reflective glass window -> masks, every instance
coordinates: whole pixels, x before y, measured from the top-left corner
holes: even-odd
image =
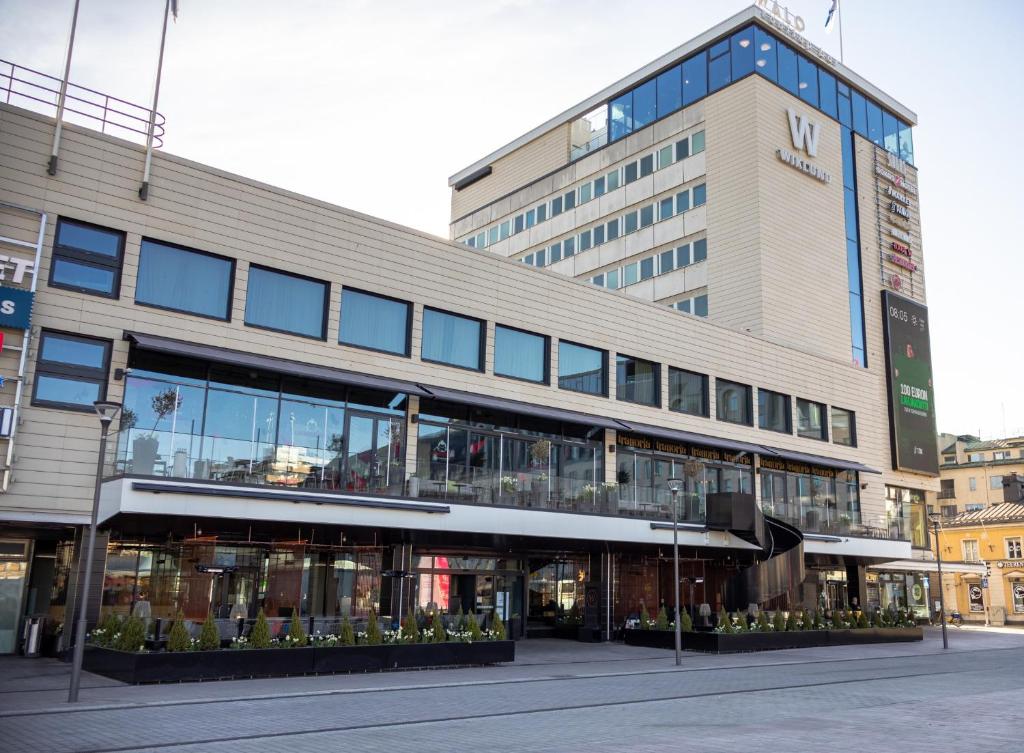
[[[602,350],[560,341],[558,351],[559,388],[574,391],[605,396],[607,392],[605,376],[607,353]]]
[[[600,245],[605,242],[605,225],[598,225],[593,230],[593,242],[595,246]]]
[[[245,324],[321,339],[326,338],[326,308],[329,284],[323,282],[250,265],[246,297]]]
[[[230,320],[230,295],[233,279],[234,264],[232,260],[147,239],[142,239],[137,277],[135,302],[172,310],[225,320]]]
[[[576,203],[576,194],[574,190],[567,192],[564,196],[564,206],[566,211],[575,207]]]
[[[692,198],[694,207],[700,206],[706,203],[706,184],[700,184],[692,188]]]
[[[755,70],[763,76],[774,82],[778,81],[778,71],[776,45],[775,38],[759,27],[754,26],[754,60]]]
[[[761,429],[784,433],[791,434],[791,416],[790,397],[780,393],[758,388],[758,424]]]
[[[562,247],[563,245],[563,257],[567,258],[572,256],[576,253],[575,240],[574,236],[563,240]]]
[[[593,193],[595,198],[601,196],[605,193],[606,189],[606,182],[605,177],[596,178],[593,182]]]
[[[697,154],[704,151],[705,147],[705,132],[702,130],[693,134],[691,138],[691,149],[693,154]]]
[[[798,398],[796,402],[798,419],[797,432],[800,437],[822,440],[826,439],[827,429],[825,415],[825,405],[820,403]]]
[[[676,248],[676,267],[678,268],[688,266],[691,262],[691,248],[690,244],[684,244]]]
[[[704,261],[707,257],[707,239],[700,239],[693,242],[693,263]]]
[[[579,238],[579,249],[581,252],[590,249],[592,244],[592,235],[590,230],[587,230],[580,233]]]
[[[551,204],[551,216],[553,217],[557,216],[561,214],[563,210],[563,200],[561,196],[552,199]]]
[[[512,377],[545,384],[547,378],[547,363],[548,339],[543,336],[496,324],[494,346],[494,374]]]
[[[629,285],[634,284],[639,281],[638,272],[638,264],[634,262],[625,266],[623,269],[623,285]]]
[[[530,209],[525,213],[526,223],[525,223],[527,228],[533,227],[536,223],[536,214],[535,210]]]
[[[682,104],[682,68],[680,64],[660,74],[657,78],[657,117],[661,118],[679,109]]]
[[[831,411],[832,425],[832,439],[835,444],[847,446],[856,446],[855,413],[852,411],[836,407],[832,407]]]
[[[676,368],[669,366],[668,381],[669,397],[668,408],[673,411],[704,417],[708,416],[708,376]]]
[[[818,70],[816,65],[805,57],[799,54],[798,59],[798,71],[799,81],[798,85],[799,95],[801,99],[816,107],[818,106]]]
[[[912,128],[907,124],[898,120],[898,134],[899,156],[908,163],[913,165],[914,159],[912,133]]]
[[[624,216],[624,233],[627,234],[637,231],[637,212],[633,211]]]
[[[653,362],[619,354],[616,358],[616,399],[646,405],[656,406],[660,404],[659,386],[660,378],[660,372],[659,365]]]
[[[87,337],[43,330],[37,352],[36,371],[32,404],[73,410],[94,411],[93,402],[105,398],[111,346],[110,341]]]
[[[732,82],[754,71],[755,67],[755,56],[754,33],[753,26],[738,32],[731,37]]]
[[[589,183],[582,184],[579,189],[579,202],[582,204],[591,200],[592,196],[592,183],[588,182]]]
[[[628,92],[613,100],[610,105],[610,136],[611,140],[616,140],[628,134],[632,129],[632,92]]]
[[[674,270],[675,266],[675,249],[670,249],[660,254],[659,265],[659,274],[665,274]]]
[[[676,194],[675,200],[676,202],[676,206],[675,210],[677,214],[682,213],[690,209],[690,194],[689,190],[685,190]]]
[[[707,95],[707,54],[705,50],[683,62],[683,106],[690,104]]]
[[[653,122],[657,117],[657,80],[651,80],[633,89],[633,130],[637,130]]]
[[[523,231],[525,227],[524,220],[524,215],[520,214],[515,217],[514,220],[513,233],[519,233]]]
[[[702,317],[707,317],[709,312],[708,305],[708,298],[707,293],[694,298],[694,315]]]
[[[876,104],[868,100],[866,104],[868,129],[867,138],[874,143],[878,145],[883,145],[883,137],[882,114],[881,108]]]
[[[653,224],[654,220],[654,211],[655,205],[652,204],[641,208],[640,211],[640,227],[642,228]]]
[[[848,128],[853,128],[852,115],[852,107],[848,87],[840,83],[838,85],[839,90],[838,99],[838,115],[840,123]],[[845,88],[846,92],[842,92]]]
[[[607,230],[607,237],[609,241],[616,239],[619,235],[619,219],[613,219],[606,224]]]
[[[689,156],[689,139],[683,139],[675,143],[675,158],[677,162]]]
[[[57,225],[49,285],[112,298],[118,297],[125,238],[125,233],[60,217]]]
[[[838,107],[836,85],[836,80],[834,76],[823,69],[819,67],[819,106],[822,111],[833,118],[838,120]]]
[[[620,171],[617,169],[607,174],[606,178],[607,186],[607,191],[612,191],[617,189],[620,184]]]
[[[866,101],[863,95],[855,90],[851,91],[851,101],[853,121],[853,129],[863,137],[867,137],[868,133],[867,110]]]
[[[640,177],[645,177],[651,174],[654,170],[654,154],[649,154],[639,160]]]
[[[797,53],[790,47],[780,42],[777,42],[778,62],[778,82],[780,86],[794,95],[798,95],[800,91],[799,86],[799,78],[797,57]]]
[[[548,248],[548,256],[552,264],[553,263],[559,261],[562,257],[561,243],[557,243]]]
[[[654,265],[655,257],[649,257],[640,261],[640,279],[645,280],[654,276]]]
[[[659,203],[659,220],[664,220],[673,216],[674,201],[673,197],[663,198]]]
[[[637,162],[631,162],[624,166],[624,181],[626,185],[638,179],[638,166]]]
[[[883,111],[883,136],[884,148],[888,151],[897,155],[899,151],[898,130],[896,118],[892,114],[887,111]]]
[[[339,333],[339,343],[408,356],[411,309],[410,303],[380,296],[357,290],[346,288],[342,290]]]
[[[67,288],[82,292],[92,292],[105,295],[112,295],[116,294],[119,271],[106,267],[73,260],[57,256],[55,252],[51,268],[50,286]]]
[[[536,207],[536,217],[538,223],[546,221],[547,217],[547,204],[541,204]]]
[[[425,307],[423,314],[423,327],[421,347],[421,357],[426,360],[482,371],[482,346],[483,324],[480,320]]]
[[[718,420],[737,424],[752,425],[751,386],[721,379],[716,379],[716,395],[717,409],[716,413]]]
[[[608,270],[606,274],[606,287],[610,289],[618,289],[619,285],[619,269]]]
[[[724,40],[710,48],[709,81],[709,91],[713,92],[726,86],[731,82],[730,49],[728,40]]]
[[[547,262],[546,257],[546,249],[541,249],[535,253],[535,266],[540,267],[545,266]]]

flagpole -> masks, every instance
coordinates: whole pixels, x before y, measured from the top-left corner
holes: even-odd
[[[57,105],[56,122],[53,143],[47,169],[49,175],[56,175],[57,171],[59,145],[62,132],[62,122],[65,106],[67,89],[77,22],[80,0],[75,0],[67,48],[64,73],[61,83]]]
[[[148,125],[146,151],[143,177],[139,192],[140,199],[147,200],[149,187],[155,126],[161,78],[166,36],[171,6],[171,0],[166,0],[158,61],[152,108]]]
[[[842,18],[842,5],[841,0],[837,0],[837,24],[839,32],[840,50],[840,59],[841,63],[844,63],[843,43]]]

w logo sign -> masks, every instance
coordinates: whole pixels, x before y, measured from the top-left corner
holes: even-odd
[[[804,149],[810,157],[816,156],[820,124],[810,121],[807,117],[797,114],[792,108],[787,110],[793,146],[797,149]]]

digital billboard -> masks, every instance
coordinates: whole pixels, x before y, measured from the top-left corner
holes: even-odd
[[[889,392],[890,426],[894,469],[938,476],[938,458],[928,315],[927,308],[921,304],[888,291],[883,291],[883,312]]]

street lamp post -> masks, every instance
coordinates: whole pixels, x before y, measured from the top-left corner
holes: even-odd
[[[683,484],[681,479],[674,477],[667,480],[667,484],[672,496],[673,534],[673,561],[674,583],[674,596],[675,600],[674,615],[675,662],[677,666],[681,665],[681,635],[680,612],[680,589],[678,535],[678,517],[677,496]]]
[[[110,424],[121,410],[121,405],[115,402],[95,401],[94,407],[101,423],[101,432],[88,539],[85,565],[78,594],[79,604],[79,615],[76,627],[71,679],[68,698],[68,703],[77,702],[81,677],[87,621],[87,603],[90,584],[98,517],[98,510],[106,451],[107,436]]]
[[[942,633],[943,645],[944,650],[949,648],[944,604],[944,587],[942,575],[942,571],[941,548],[939,540],[939,527],[940,515],[937,513],[930,513],[929,517],[932,523],[934,534],[936,550],[937,572],[939,589],[940,621]]]

